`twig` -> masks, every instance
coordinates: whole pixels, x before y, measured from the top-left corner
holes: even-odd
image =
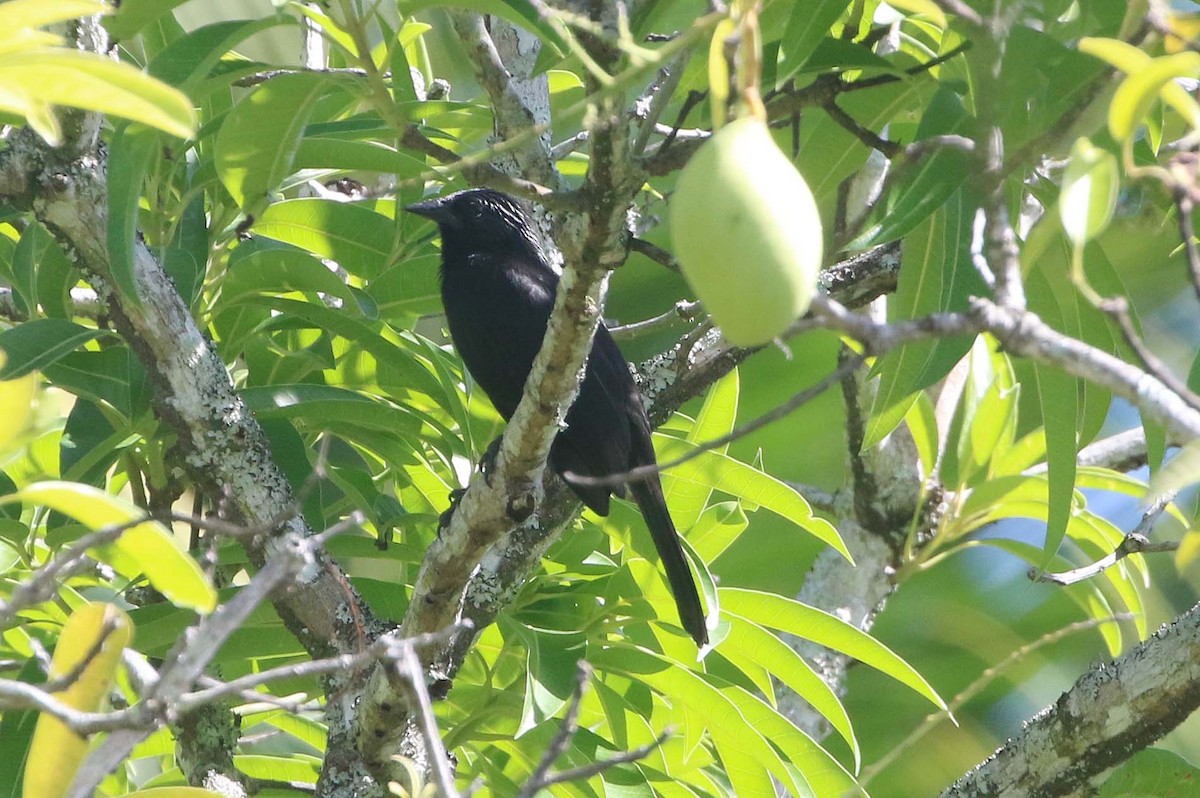
[[[569,747],[578,730],[578,717],[582,701],[593,672],[591,665],[581,660],[577,665],[576,686],[562,722],[539,762],[515,798],[532,798],[541,790],[553,785],[586,779],[619,765],[643,759],[668,739],[673,732],[669,727],[650,743],[629,751],[618,753],[609,758],[582,766],[561,771],[551,772],[552,765]]]
[[[649,319],[607,328],[613,337],[618,340],[633,338],[648,331],[673,326],[681,321],[688,322],[696,322],[702,317],[703,311],[699,302],[682,300],[674,304],[672,309]]]
[[[1146,535],[1165,509],[1175,498],[1175,492],[1168,492],[1157,499],[1144,513],[1137,527],[1126,535],[1114,551],[1097,561],[1088,565],[1062,572],[1046,572],[1031,568],[1027,575],[1034,582],[1047,582],[1065,586],[1074,584],[1096,576],[1126,557],[1134,553],[1176,551],[1179,546],[1178,541],[1169,541],[1152,544]]]
[[[124,712],[136,719],[136,713],[147,713],[142,725],[122,724],[87,759],[76,774],[69,794],[70,798],[88,798],[102,779],[128,757],[134,747],[156,727],[155,720],[160,717],[199,679],[228,637],[243,626],[247,618],[283,584],[312,564],[317,552],[331,535],[363,520],[356,512],[349,518],[317,535],[305,536],[292,532],[280,539],[260,571],[228,602],[220,606],[181,637],[166,658],[157,683],[143,697],[142,703]],[[101,717],[111,722],[112,717],[120,712]]]
[[[1192,216],[1193,204],[1192,200],[1186,192],[1176,191],[1176,201],[1179,230],[1187,260],[1191,280],[1198,299],[1200,299],[1200,253],[1198,249]]]
[[[1167,365],[1150,350],[1135,329],[1129,309],[1128,299],[1121,296],[1103,298],[1097,306],[1115,321],[1122,334],[1123,338],[1139,359],[1143,367],[1196,409],[1200,410],[1200,397],[1193,392],[1184,381],[1178,378]]]
[[[937,5],[943,8],[944,11],[958,16],[976,26],[983,26],[984,22],[983,17],[963,0],[933,0]]]
[[[454,784],[454,775],[450,768],[449,758],[442,741],[426,683],[424,669],[416,653],[414,645],[408,641],[400,641],[396,657],[396,669],[408,689],[410,712],[414,713],[424,738],[427,757],[432,766],[433,775],[441,798],[461,798]]]
[[[1073,623],[1045,635],[1013,651],[1001,661],[986,669],[970,684],[948,702],[946,710],[931,713],[903,740],[892,748],[878,760],[864,768],[859,779],[859,784],[866,785],[890,766],[903,754],[919,742],[940,723],[953,717],[956,712],[977,696],[1006,671],[1042,648],[1058,642],[1075,633],[1089,630],[1101,625],[1131,619],[1131,615],[1123,614],[1101,619],[1092,618]]]
[[[668,727],[652,742],[631,750],[615,754],[607,759],[570,769],[548,774],[539,787],[546,787],[558,784],[587,779],[621,764],[638,761],[645,758],[664,743],[674,733],[672,728]]]
[[[630,242],[630,250],[645,256],[676,273],[680,273],[680,266],[672,253],[665,249],[643,238],[633,237]]]
[[[366,70],[359,68],[281,68],[268,70],[251,74],[236,80],[233,85],[244,88],[258,85],[283,76],[302,74],[328,75],[358,77],[367,78]],[[384,72],[381,77],[390,78],[390,72]]]
[[[818,396],[863,364],[865,357],[860,354],[842,361],[835,370],[817,383],[799,392],[785,402],[749,422],[736,428],[729,433],[696,445],[694,449],[675,459],[663,463],[643,465],[624,472],[595,477],[591,477],[566,471],[563,476],[571,484],[590,486],[614,487],[645,479],[657,473],[663,472],[696,458],[708,451],[726,445],[781,419]]]
[[[812,485],[785,480],[786,484],[798,493],[815,509],[826,511],[831,511],[836,508],[838,495]]]
[[[549,785],[547,779],[554,763],[568,748],[578,730],[578,717],[582,701],[593,674],[593,668],[583,659],[577,662],[576,685],[559,728],[548,745],[539,762],[517,795],[517,798],[533,798],[537,791]]]
[[[903,151],[903,147],[897,143],[883,139],[877,134],[859,124],[853,117],[838,106],[835,99],[831,99],[830,101],[822,105],[822,109],[827,113],[834,122],[853,135],[869,148],[877,150],[890,158],[894,158]]]
[[[83,657],[66,674],[50,679],[39,685],[40,689],[50,693],[56,693],[67,689],[76,683],[93,660],[103,649],[109,638],[116,629],[117,622],[112,616],[104,621],[100,634]]]
[[[33,573],[30,577],[16,585],[9,602],[0,601],[0,629],[7,627],[17,612],[27,607],[51,599],[69,578],[75,575],[84,567],[89,550],[113,542],[129,529],[152,520],[148,516],[128,522],[105,527],[87,534]]]

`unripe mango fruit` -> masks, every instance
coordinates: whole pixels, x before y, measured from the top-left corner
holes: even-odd
[[[669,208],[673,249],[686,278],[729,342],[748,347],[772,341],[807,309],[817,288],[823,245],[821,222],[813,195],[797,170],[774,141],[764,121],[748,115],[725,125],[703,144],[681,172]]]
[[[53,694],[58,700],[79,711],[94,712],[112,688],[123,650],[130,643],[133,627],[131,619],[123,610],[111,604],[91,603],[80,607],[73,612],[62,629],[52,659],[49,675],[50,680],[62,679],[74,674],[75,678],[63,689]],[[38,718],[26,761],[23,795],[41,798],[59,798],[66,795],[88,748],[87,740],[50,715],[43,713]]]

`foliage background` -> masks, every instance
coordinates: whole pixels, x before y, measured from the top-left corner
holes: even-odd
[[[333,539],[328,548],[379,618],[398,622],[447,496],[502,426],[483,398],[470,392],[437,318],[435,241],[429,225],[394,209],[426,194],[424,154],[397,145],[396,121],[356,75],[286,76],[249,86],[236,81],[280,66],[296,67],[300,6],[218,2],[159,6],[127,0],[108,24],[122,40],[122,59],[187,92],[199,109],[198,135],[188,143],[116,119],[108,125],[110,249],[133,246],[133,220],[210,337],[270,440],[272,453],[295,487],[312,475],[322,440],[328,441],[328,474],[303,500],[304,518],[322,530],[355,509],[366,515],[363,530]],[[586,514],[548,553],[547,562],[512,607],[483,635],[438,712],[448,744],[459,756],[461,785],[484,776],[486,794],[512,795],[556,730],[574,680],[574,661],[585,653],[603,675],[584,704],[585,725],[567,758],[575,764],[650,741],[667,722],[684,726],[677,738],[639,764],[563,789],[562,795],[746,794],[769,783],[768,744],[794,764],[804,758],[745,706],[728,713],[721,696],[748,696],[768,683],[754,647],[716,648],[701,680],[689,646],[653,608],[669,605],[638,518],[627,505],[604,521]],[[1088,616],[1134,611],[1107,640],[1091,628],[1028,654],[867,785],[874,796],[933,795],[1018,729],[1094,660],[1114,655],[1196,601],[1191,561],[1146,557],[1149,588],[1139,581],[1139,557],[1076,590],[1028,582],[1025,562],[976,541],[1020,539],[1036,561],[1045,539],[1046,517],[1070,508],[1063,554],[1074,565],[1098,558],[1117,532],[1136,525],[1141,486],[1096,472],[1077,498],[1060,474],[1020,481],[1024,503],[1002,492],[987,507],[1002,522],[977,529],[951,512],[939,537],[900,570],[898,589],[872,631],[947,700],[1020,648]],[[0,268],[17,311],[0,339],[10,358],[7,374],[37,367],[47,383],[23,446],[3,465],[8,488],[60,478],[106,488],[154,511],[173,504],[190,512],[195,488],[176,470],[175,433],[157,416],[135,351],[69,301],[85,279],[48,231],[17,207],[3,209]],[[978,44],[931,69],[879,87],[845,94],[838,102],[860,125],[904,144],[949,131],[971,133],[980,114],[998,116],[1011,153],[1032,140],[1040,156],[1038,177],[1019,170],[1007,183],[1015,215],[1022,187],[1053,211],[1060,167],[1076,134],[1118,153],[1104,126],[1104,63],[1076,50],[1080,36],[1117,37],[1131,12],[1122,1],[1024,3],[992,100],[979,94],[989,49]],[[689,538],[723,589],[745,588],[794,596],[824,545],[801,528],[826,529],[807,519],[806,486],[834,492],[846,485],[846,427],[843,399],[835,389],[767,428],[699,461],[690,484],[667,481],[676,518],[731,521],[727,541],[693,526]],[[939,474],[948,490],[983,487],[1043,459],[1012,454],[1015,441],[1036,441],[1045,425],[1053,447],[1077,447],[1140,423],[1130,406],[1095,388],[963,341],[943,342],[923,375],[882,357],[873,425],[893,409],[936,394],[955,361],[970,371],[968,391],[945,428],[954,450]],[[337,4],[321,26],[332,41],[330,66],[357,67],[350,17],[363,19],[379,67],[402,75],[404,62],[451,83],[450,98],[417,104],[414,87],[388,83],[403,122],[463,155],[483,150],[493,117],[444,3]],[[857,247],[904,238],[904,266],[888,318],[962,308],[968,293],[985,291],[962,255],[968,250],[975,164],[951,150],[903,171]],[[1112,225],[1088,246],[1089,277],[1104,292],[1128,295],[1149,345],[1181,374],[1200,340],[1172,202],[1156,185],[1126,180]],[[866,80],[927,62],[965,37],[920,15],[890,15],[873,1],[763,4],[764,40],[786,52],[784,62],[795,65],[801,88],[841,67],[846,81]],[[694,443],[757,417],[835,368],[840,336],[818,329],[755,356],[665,424],[661,444],[684,436]],[[89,572],[65,585],[55,600],[20,612],[19,623],[3,630],[4,677],[34,679],[33,640],[51,647],[66,610],[86,598],[129,601],[137,624],[135,647],[159,658],[176,642],[193,613],[142,589],[134,573]],[[900,661],[887,660],[886,673],[854,665],[847,678],[846,707],[866,766],[887,754],[935,708],[895,679],[921,684]],[[320,771],[322,713],[242,712],[238,768],[255,778],[312,784]],[[1098,311],[1086,306],[1067,279],[1068,247],[1048,213],[1040,234],[1044,256],[1027,263],[1030,307],[1105,351],[1129,355]],[[866,162],[869,148],[811,104],[797,118],[797,161],[827,218],[833,219],[839,186]],[[0,525],[7,590],[29,577],[30,570],[86,530],[70,517],[23,505]],[[654,317],[690,296],[686,281],[635,252],[615,271],[604,317],[618,324]],[[222,647],[215,662],[221,678],[306,659],[310,655],[266,606]],[[183,780],[165,727],[141,743],[125,769],[103,784],[113,794]],[[586,70],[571,55],[552,63],[553,141],[569,139],[583,125]],[[635,34],[687,30],[708,4],[681,0],[644,4]],[[226,600],[250,573],[247,554],[232,540],[215,539],[209,576]],[[848,18],[897,22],[899,50],[884,60],[840,35]],[[1134,150],[1142,164],[1161,157],[1160,144],[1186,133],[1186,121],[1156,104]],[[313,184],[350,174],[371,188],[402,180],[397,194],[347,204]],[[30,713],[8,712],[0,723],[0,761],[20,761],[31,730]],[[666,350],[689,327],[681,322],[621,342],[632,362]],[[661,118],[672,120],[688,89],[706,88],[706,38],[699,35],[680,88]],[[673,176],[653,176],[637,197],[644,218],[662,217]],[[1162,745],[1194,761],[1200,739],[1191,720]],[[830,62],[785,61],[795,41],[828,45]],[[1166,517],[1155,537],[1181,538],[1193,507],[1186,493],[1174,520]],[[581,151],[559,162],[567,186],[580,185],[587,157]],[[471,7],[513,18],[533,5],[482,0]],[[823,744],[848,772],[856,761],[847,744],[833,734]],[[1149,464],[1156,468],[1166,448],[1162,430],[1148,424]],[[322,694],[313,678],[285,680],[272,691]],[[635,670],[652,662],[632,644],[660,653],[668,677]],[[19,772],[1,769],[0,793],[19,795]],[[816,38],[797,22],[805,14],[828,21]],[[687,126],[710,127],[707,104],[699,104]],[[654,74],[642,72],[624,88],[631,98]],[[844,776],[813,776],[824,795]],[[645,235],[669,247],[664,222]],[[463,187],[455,173],[429,191]],[[834,648],[857,644],[840,628]],[[1145,49],[1158,56],[1165,45],[1149,37]],[[785,149],[794,144],[786,126],[777,133]]]

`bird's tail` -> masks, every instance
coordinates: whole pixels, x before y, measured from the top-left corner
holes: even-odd
[[[656,475],[648,479],[635,481],[629,484],[630,491],[641,511],[663,565],[676,605],[681,624],[701,648],[708,643],[708,638],[704,613],[695,583],[675,527],[667,509],[660,481]]]

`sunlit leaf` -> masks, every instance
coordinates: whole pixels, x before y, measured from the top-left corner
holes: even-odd
[[[316,103],[329,88],[330,80],[320,74],[303,73],[283,76],[259,85],[237,105],[224,121],[215,143],[215,165],[222,182],[236,202],[246,210],[256,210],[289,174],[308,119]]]
[[[40,48],[0,54],[0,85],[24,88],[18,93],[8,91],[0,94],[0,108],[18,114],[41,113],[41,104],[77,107],[138,122],[180,138],[190,138],[197,122],[190,99],[183,94],[127,64],[93,54],[59,48]]]
[[[33,483],[10,496],[1,498],[0,502],[20,501],[50,507],[83,523],[93,530],[120,525],[130,525],[117,540],[96,550],[93,555],[128,578],[144,575],[155,588],[176,605],[210,613],[216,606],[216,593],[197,563],[177,546],[169,530],[156,521],[137,521],[146,517],[145,511],[124,500],[88,485],[56,481]]]
[[[0,373],[0,379],[14,379],[37,369],[44,369],[88,341],[105,334],[102,330],[84,327],[62,319],[50,319],[42,318],[22,323],[0,332],[0,350],[5,353],[6,359]]]
[[[924,697],[941,710],[946,705],[933,689],[916,670],[884,645],[856,627],[834,616],[795,600],[774,594],[737,588],[722,588],[721,593],[724,606],[732,613],[764,626],[789,633],[850,656],[890,676]]]
[[[1144,120],[1162,89],[1178,77],[1195,77],[1200,71],[1200,53],[1188,51],[1174,55],[1162,56],[1125,78],[1117,89],[1109,107],[1108,126],[1113,137],[1122,142],[1130,138]],[[1200,113],[1194,112],[1186,118],[1194,125],[1200,123]]]

